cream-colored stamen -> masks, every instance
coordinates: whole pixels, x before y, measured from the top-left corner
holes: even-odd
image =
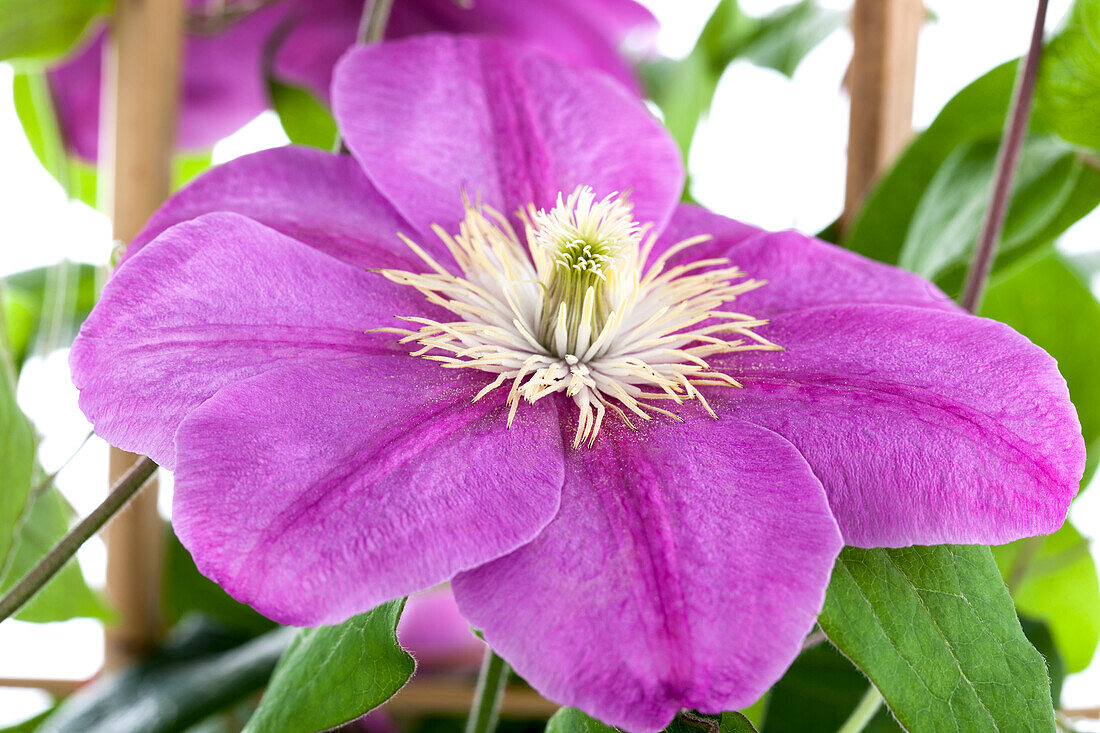
[[[699,386],[740,386],[732,376],[712,370],[705,358],[715,354],[780,348],[752,330],[767,322],[721,308],[738,296],[765,283],[748,278],[722,257],[669,267],[671,257],[710,238],[697,236],[672,246],[642,272],[657,238],[633,219],[630,203],[615,194],[598,201],[589,187],[579,188],[548,211],[521,211],[527,243],[522,242],[506,218],[489,207],[466,204],[465,218],[454,237],[438,226],[433,228],[455,258],[462,275],[451,274],[412,241],[404,240],[427,264],[431,272],[381,271],[391,281],[416,288],[432,302],[454,313],[459,320],[444,322],[415,317],[407,318],[417,329],[379,329],[402,334],[401,342],[420,345],[412,354],[441,362],[447,368],[476,368],[498,376],[474,397],[475,401],[509,382],[509,426],[521,401],[533,402],[559,391],[572,398],[580,413],[573,446],[594,442],[608,410],[634,428],[633,418],[650,420],[656,413],[679,419],[675,413],[651,403],[665,399],[677,404],[694,399],[715,417]]]

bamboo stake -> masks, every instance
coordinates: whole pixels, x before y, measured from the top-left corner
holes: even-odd
[[[854,48],[848,86],[851,98],[845,207],[842,222],[844,228],[850,226],[866,194],[877,178],[894,160],[909,140],[912,130],[912,116],[918,37],[925,13],[922,0],[855,0],[851,20]]]
[[[100,156],[105,163],[100,187],[112,218],[116,241],[128,242],[170,193],[172,155],[175,132],[184,23],[183,0],[117,0],[109,40],[105,54]],[[118,625],[107,630],[105,667],[109,669],[119,666],[147,652],[160,636],[159,581],[163,551],[162,525],[158,515],[155,480],[113,522],[107,534],[107,595],[122,615]],[[112,447],[110,459],[110,478],[112,485],[139,457]]]
[[[449,714],[458,716],[468,713],[475,688],[469,681],[444,678],[434,678],[430,676],[416,676],[392,699],[385,704],[384,710],[399,715]],[[518,685],[507,686],[499,712],[502,719],[544,719],[556,712],[559,706],[546,700],[535,691]]]
[[[395,715],[421,716],[434,714],[460,716],[468,712],[475,688],[472,680],[418,674],[392,699],[385,704],[384,710]],[[548,701],[532,689],[517,684],[508,686],[500,710],[500,718],[512,720],[538,720],[548,718],[558,710],[558,705]],[[41,689],[56,697],[66,697],[93,680],[29,678],[0,678],[0,688]]]
[[[0,688],[31,689],[36,689],[44,691],[54,697],[61,698],[68,696],[90,682],[87,680],[32,678],[0,678]]]

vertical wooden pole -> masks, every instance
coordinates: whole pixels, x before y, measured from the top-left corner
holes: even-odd
[[[104,97],[102,105],[100,158],[103,163],[100,183],[112,218],[115,238],[124,243],[132,239],[170,192],[184,25],[184,0],[117,0],[104,65]],[[148,651],[160,634],[159,594],[164,534],[157,510],[156,482],[152,482],[113,522],[107,531],[107,594],[122,616],[118,625],[107,630],[106,668],[121,666]],[[134,455],[112,448],[110,458],[110,479],[113,484],[137,459]]]
[[[854,48],[849,80],[849,89],[851,98],[845,209],[842,222],[845,227],[850,225],[866,194],[880,173],[892,163],[911,135],[913,98],[918,37],[925,15],[923,0],[855,0],[851,20]]]

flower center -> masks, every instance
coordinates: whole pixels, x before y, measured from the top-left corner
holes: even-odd
[[[765,283],[747,278],[724,258],[706,259],[669,267],[669,258],[710,238],[696,237],[673,245],[647,265],[657,238],[633,218],[631,204],[616,194],[598,200],[590,187],[580,187],[549,211],[529,207],[519,214],[526,228],[523,242],[505,217],[488,207],[466,204],[464,219],[454,237],[437,225],[433,229],[452,253],[462,274],[452,274],[412,241],[404,240],[430,267],[429,274],[385,269],[381,273],[393,282],[416,288],[432,302],[452,312],[458,320],[444,322],[418,317],[406,317],[417,329],[379,329],[402,334],[402,342],[421,346],[412,354],[439,361],[447,368],[474,368],[497,375],[475,398],[475,402],[509,381],[510,425],[521,401],[532,403],[559,391],[572,398],[580,413],[573,447],[594,442],[609,409],[633,429],[632,417],[648,420],[658,414],[680,419],[674,412],[652,403],[698,400],[711,416],[715,415],[698,386],[741,386],[733,377],[712,369],[705,358],[714,354],[779,348],[752,330],[767,322],[722,308],[738,296]]]
[[[602,331],[612,311],[613,291],[623,270],[631,266],[629,254],[638,250],[645,229],[632,219],[630,206],[621,200],[609,197],[597,202],[591,188],[579,188],[565,200],[559,195],[556,208],[548,211],[529,212],[530,230],[527,234],[539,256],[535,260],[537,272],[546,289],[540,318],[539,341],[548,351],[562,358],[576,353],[584,336]],[[564,343],[559,343],[558,330],[564,324]]]

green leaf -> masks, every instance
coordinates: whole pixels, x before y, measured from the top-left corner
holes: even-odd
[[[686,156],[699,121],[709,111],[718,82],[728,66],[736,59],[742,58],[790,76],[809,52],[844,23],[845,14],[821,8],[814,0],[804,0],[759,18],[744,14],[736,0],[721,0],[706,24],[692,52],[682,60],[664,60],[642,68],[649,95],[662,111],[665,123]]]
[[[35,303],[21,294],[8,289],[0,288],[0,302],[2,321],[0,325],[7,334],[12,364],[15,371],[20,371],[27,354],[37,316],[34,310]]]
[[[31,353],[47,353],[51,350],[68,346],[95,304],[100,284],[101,270],[93,265],[64,262],[55,265],[23,271],[4,278],[5,301],[12,314],[9,324],[13,325],[11,343],[15,365],[18,370]]]
[[[6,337],[0,332],[0,577],[13,561],[13,552],[20,523],[30,491],[35,459],[35,437],[33,428],[16,403],[14,374],[7,348]]]
[[[56,57],[65,53],[82,37],[92,20],[98,16],[111,11],[114,3],[107,0],[0,0],[0,60]]]
[[[282,82],[269,77],[268,88],[272,104],[288,137],[292,143],[332,150],[335,144],[337,133],[336,122],[330,110],[310,91],[302,87]]]
[[[745,716],[737,712],[726,712],[718,716],[691,714],[699,720],[686,720],[680,717],[675,720],[665,729],[665,733],[704,733],[713,729],[713,725],[717,722],[719,733],[756,733],[756,730]],[[546,733],[617,733],[620,729],[609,726],[587,715],[578,709],[566,707],[558,710],[548,723],[545,729]]]
[[[720,718],[720,733],[756,733],[756,730],[749,719],[744,715],[738,712],[723,712]]]
[[[1026,539],[992,549],[1003,578],[1010,584],[1017,609],[1021,615],[1046,623],[1069,672],[1079,672],[1088,666],[1100,641],[1100,585],[1088,541],[1067,522],[1059,531],[1046,537]]]
[[[847,247],[874,259],[906,267],[933,279],[950,294],[958,292],[990,197],[997,149],[1018,63],[1009,61],[983,76],[952,98],[929,128],[919,134],[870,194],[844,242]],[[1037,123],[1026,141],[994,269],[998,272],[1048,244],[1100,203],[1100,173],[1087,157]]]
[[[13,98],[16,112],[32,150],[45,169],[54,177],[71,196],[74,175],[69,166],[69,161],[50,93],[45,71],[28,69],[15,74],[13,78]]]
[[[212,165],[212,151],[194,151],[182,152],[178,151],[173,159],[172,186],[173,191],[180,189]]]
[[[741,56],[759,66],[776,70],[791,78],[798,66],[809,53],[833,33],[845,24],[847,17],[846,13],[821,7],[813,0],[802,0],[794,4],[781,8],[761,19],[755,33],[748,41],[741,52]]]
[[[265,632],[273,628],[276,624],[230,596],[215,583],[199,573],[190,555],[177,538],[170,527],[166,527],[165,565],[162,580],[162,611],[166,624],[173,626],[190,613],[200,613],[215,619],[230,628],[237,629],[253,634]]]
[[[681,60],[663,60],[644,66],[641,70],[649,95],[659,107],[663,115],[665,125],[678,144],[686,159],[699,121],[708,113],[721,74],[711,70],[705,57],[698,53],[694,52]]]
[[[951,266],[969,262],[978,237],[993,185],[998,144],[995,140],[962,143],[951,153],[929,183],[915,211],[899,256],[898,265],[933,280]],[[1029,243],[1033,246],[1047,243],[1034,240],[1060,212],[1076,185],[1083,166],[1079,156],[1055,137],[1032,138],[1023,148],[998,253],[1003,255]]]
[[[70,516],[61,497],[52,486],[36,496],[31,493],[36,464],[36,442],[33,428],[16,403],[14,372],[7,350],[8,344],[4,329],[0,329],[0,593],[10,589],[67,533]],[[76,563],[69,563],[16,616],[22,620],[39,622],[58,621],[80,616],[110,619],[110,612],[95,593],[88,588]],[[9,282],[5,282],[0,291],[6,303]]]
[[[840,727],[849,717],[868,689],[867,678],[846,659],[830,644],[822,643],[802,652],[783,677],[772,689],[761,733],[800,733],[813,730],[832,731]],[[863,733],[898,733],[900,729],[887,709],[883,707],[879,710],[865,729]]]
[[[1025,616],[1020,616],[1021,627],[1029,641],[1043,657],[1046,664],[1048,676],[1051,681],[1051,695],[1056,707],[1058,706],[1066,673],[1065,663],[1059,651],[1047,624]]]
[[[58,491],[51,486],[36,497],[32,496],[19,523],[10,564],[6,573],[0,572],[0,592],[6,592],[31,570],[61,539],[68,531],[71,519],[71,510]],[[110,621],[114,619],[114,613],[100,596],[88,587],[77,562],[69,562],[15,616],[20,620],[38,623],[56,622],[81,617]]]
[[[988,548],[976,546],[937,546],[882,550],[844,549],[837,563],[819,621],[828,638],[875,683],[901,726],[914,733],[945,730],[990,731],[1007,730],[1054,731],[1054,720],[1049,681],[1043,659],[1024,636],[1009,596]]]
[[[844,241],[846,246],[871,258],[894,264],[902,262],[902,248],[907,250],[906,258],[940,258],[945,247],[958,260],[958,251],[969,249],[975,216],[985,212],[979,200],[983,195],[987,203],[995,148],[1001,136],[1019,62],[1013,61],[1000,65],[966,87],[947,103],[930,127],[918,135],[871,192]],[[1050,43],[1044,56],[1031,129],[1051,142],[1053,129],[1072,142],[1082,142],[1081,138],[1070,133],[1057,120],[1076,119],[1089,134],[1096,137],[1099,97],[1095,84],[1100,84],[1100,66],[1092,56],[1100,55],[1100,49],[1088,35],[1097,33],[1095,19],[1100,0],[1078,0],[1066,30]],[[1007,225],[1017,228],[1005,232],[1018,252],[1004,251],[995,266],[1011,265],[1020,254],[1047,244],[1100,203],[1100,179],[1094,165],[1077,165],[1089,159],[1077,152],[1079,162],[1067,159],[1077,151],[1065,144],[1061,159],[1054,161],[1046,176],[1032,182],[1036,187],[1032,195],[1025,194],[1019,183]],[[920,244],[931,242],[937,225],[955,238],[939,241],[931,254],[918,254]],[[963,280],[959,267],[939,278],[949,293]],[[920,231],[914,232],[918,210],[923,212]],[[1083,57],[1090,57],[1091,68],[1085,74]],[[952,200],[951,193],[965,193],[963,200]],[[948,203],[945,215],[938,208]],[[942,216],[953,221],[936,222]]]
[[[1100,149],[1100,81],[1100,0],[1076,0],[1068,17],[1066,25],[1048,45],[1042,58],[1036,90],[1036,114],[1041,121],[1070,142]]]
[[[576,708],[565,707],[558,710],[549,720],[545,729],[545,733],[609,733],[618,730],[588,716]]]
[[[846,247],[873,259],[890,263],[897,263],[905,236],[925,190],[946,160],[957,147],[971,141],[997,138],[1003,127],[1018,63],[1014,61],[999,66],[970,84],[948,102],[930,126],[917,136],[869,195],[845,240]]]
[[[402,599],[383,604],[340,625],[301,630],[279,663],[257,710],[245,728],[246,733],[310,733],[341,725],[357,718],[382,704],[402,688],[414,672],[416,662],[398,644],[395,630],[405,603]]]
[[[265,684],[293,635],[293,630],[281,628],[243,643],[240,636],[209,625],[196,625],[178,631],[164,649],[137,665],[102,677],[68,697],[39,729],[37,733],[176,733],[257,691]]]
[[[1100,458],[1100,349],[1086,347],[1100,341],[1100,304],[1090,290],[1087,278],[1061,256],[1052,252],[1022,264],[994,280],[986,293],[980,315],[1007,323],[1057,359],[1059,371],[1066,379],[1082,425],[1082,433],[1089,452],[1089,467],[1081,486],[1087,485],[1089,476]],[[1079,655],[1066,654],[1072,672],[1078,670],[1076,665]]]
[[[755,703],[746,708],[736,711],[750,722],[754,727],[759,727],[765,716],[769,699],[769,693],[765,692]]]

